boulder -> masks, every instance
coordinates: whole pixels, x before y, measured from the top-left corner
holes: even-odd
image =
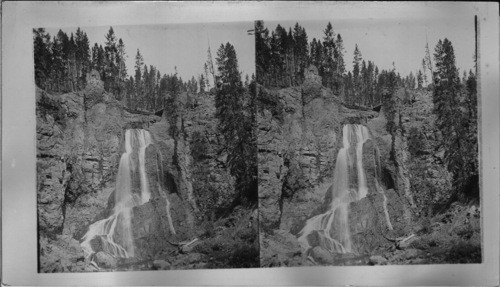
[[[94,260],[97,265],[102,268],[110,268],[108,269],[115,268],[117,265],[117,259],[109,254],[102,251],[98,251],[94,256]]]
[[[403,255],[406,260],[413,259],[419,256],[422,252],[420,250],[416,249],[407,249],[403,254],[405,255]]]
[[[153,263],[153,269],[156,270],[169,270],[171,266],[172,265],[168,262],[164,260],[154,260]]]
[[[388,261],[387,259],[379,255],[374,255],[369,258],[369,264],[372,265],[387,265]]]
[[[334,257],[332,253],[320,246],[316,246],[310,251],[309,255],[317,262],[321,264],[330,264],[334,263]]]
[[[291,234],[286,230],[276,230],[272,235],[265,233],[260,233],[260,256],[261,260],[260,265],[262,267],[285,266],[293,266],[308,265],[306,256],[302,254],[300,245],[295,236]]]

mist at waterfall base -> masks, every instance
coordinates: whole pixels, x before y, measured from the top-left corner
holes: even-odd
[[[305,225],[302,230],[298,233],[298,240],[301,246],[303,253],[307,254],[310,250],[316,246],[320,246],[333,254],[356,253],[356,251],[351,240],[350,228],[348,216],[349,214],[349,204],[362,199],[367,196],[368,192],[367,182],[362,160],[363,158],[363,145],[370,137],[368,129],[364,126],[360,125],[349,124],[343,126],[343,146],[338,153],[334,173],[334,181],[331,190],[331,199],[325,212],[312,217],[306,221]],[[357,181],[353,180],[354,177],[349,174],[355,172]],[[310,239],[314,236],[314,240]]]
[[[111,214],[108,218],[98,221],[90,225],[87,232],[82,238],[81,245],[87,258],[99,250],[94,250],[91,241],[96,240],[100,240],[100,245],[102,250],[114,257],[125,258],[134,257],[134,247],[132,235],[131,219],[133,207],[143,204],[149,201],[151,196],[148,179],[145,167],[145,150],[152,142],[150,133],[142,129],[128,129],[125,133],[125,151],[122,155],[120,161],[116,181],[116,188],[114,194],[114,200],[115,204]],[[134,192],[135,183],[134,178],[139,178],[140,193]]]

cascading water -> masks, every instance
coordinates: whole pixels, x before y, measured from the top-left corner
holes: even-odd
[[[115,196],[115,205],[112,212],[112,215],[105,219],[96,222],[89,226],[88,232],[83,236],[81,245],[87,257],[94,253],[91,243],[92,239],[99,239],[103,251],[115,257],[121,257],[126,258],[134,256],[134,247],[132,238],[131,221],[131,211],[134,206],[147,202],[150,198],[149,185],[145,169],[145,149],[151,142],[151,137],[148,131],[140,129],[126,130],[125,135],[125,153],[122,154],[119,165],[116,183]],[[131,172],[135,172],[135,163],[132,157],[133,152],[138,152],[140,180],[140,197],[132,193],[132,181]]]
[[[309,241],[309,236],[316,236],[315,244],[320,246],[333,253],[346,253],[353,252],[348,219],[348,211],[349,203],[364,198],[368,191],[365,173],[362,162],[363,148],[364,142],[369,139],[369,134],[368,130],[365,126],[348,124],[343,127],[343,145],[338,154],[334,174],[334,181],[332,189],[332,195],[328,210],[324,213],[320,214],[308,219],[304,227],[299,233],[298,240],[304,252],[307,252],[312,247]],[[350,188],[351,184],[349,171],[353,164],[356,164],[357,176],[357,189]],[[350,150],[355,147],[355,154],[356,160],[352,158]]]
[[[149,200],[151,196],[147,179],[145,168],[145,150],[151,142],[151,138],[150,133],[144,130],[139,130],[140,136],[138,137],[139,141],[139,166],[141,181],[140,179],[141,185],[141,203],[145,203]]]

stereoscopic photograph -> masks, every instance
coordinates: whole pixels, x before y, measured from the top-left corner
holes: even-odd
[[[498,4],[437,2],[235,2],[69,2],[4,2],[2,8],[2,250],[2,283],[10,286],[139,285],[227,285],[456,286],[498,286],[499,189]]]
[[[248,31],[253,29],[253,22],[235,23],[57,28],[33,28],[34,64],[36,91],[37,192],[39,272],[70,272],[234,268],[259,267],[257,195],[257,173],[254,125],[254,37]]]
[[[261,267],[336,265],[388,265],[466,263],[481,263],[481,214],[478,157],[478,111],[476,34],[477,20],[472,17],[426,21],[413,20],[333,19],[318,21],[255,21],[256,57],[259,189],[260,239]]]

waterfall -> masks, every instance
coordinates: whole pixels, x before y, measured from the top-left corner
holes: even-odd
[[[151,141],[150,133],[144,130],[140,130],[139,143],[139,165],[140,173],[141,181],[140,179],[141,185],[141,203],[144,203],[150,200],[151,195],[149,189],[145,167],[145,150]]]
[[[110,216],[107,218],[96,222],[89,226],[87,233],[82,238],[81,245],[84,251],[86,257],[100,250],[94,250],[91,241],[98,240],[103,251],[115,257],[124,257],[122,258],[134,257],[134,249],[131,226],[131,213],[134,206],[147,202],[151,196],[145,166],[145,149],[151,142],[151,137],[149,132],[141,129],[131,129],[125,131],[125,151],[122,155],[120,161],[116,179],[115,198],[115,205]],[[140,196],[133,193],[132,188],[132,178],[131,173],[136,172],[136,164],[131,156],[135,153],[138,153],[140,184]]]
[[[304,252],[308,251],[312,247],[309,240],[313,237],[314,245],[318,245],[333,253],[345,253],[352,252],[352,245],[349,227],[348,214],[349,203],[366,197],[368,191],[365,173],[362,162],[364,142],[369,139],[369,134],[368,130],[365,126],[348,124],[343,127],[343,146],[338,153],[335,167],[331,198],[328,209],[323,213],[315,216],[308,219],[304,227],[298,234],[298,240]],[[351,184],[349,173],[350,167],[356,164],[357,178],[357,189],[350,189]],[[350,151],[355,147],[355,161],[352,157]]]

